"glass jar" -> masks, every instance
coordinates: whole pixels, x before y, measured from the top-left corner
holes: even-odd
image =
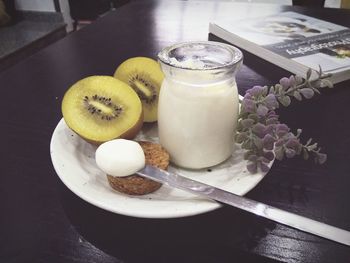
[[[236,127],[239,109],[238,92],[235,79],[235,75],[243,60],[242,51],[232,46],[221,43],[209,41],[202,42],[187,42],[174,45],[163,49],[158,55],[161,67],[165,75],[160,92],[158,111],[158,126],[160,143],[170,154],[171,162],[182,167],[194,169],[204,168],[216,165],[224,161],[232,155],[234,140],[234,134]]]

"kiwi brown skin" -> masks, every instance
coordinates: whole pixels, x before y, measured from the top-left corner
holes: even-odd
[[[136,124],[135,124],[133,128],[130,129],[118,137],[124,139],[130,139],[128,140],[134,139],[142,128],[144,121],[144,116],[143,112],[142,112],[139,119]]]

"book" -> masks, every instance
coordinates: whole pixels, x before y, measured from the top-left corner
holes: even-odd
[[[238,21],[231,21],[227,20],[215,21],[209,24],[209,32],[229,43],[247,51],[293,73],[304,77],[309,68],[318,71],[321,66],[323,73],[332,73],[331,80],[334,84],[349,79],[350,79],[350,29],[346,27],[304,15],[294,12],[285,12],[274,15]],[[314,72],[311,78],[316,78],[318,73]]]

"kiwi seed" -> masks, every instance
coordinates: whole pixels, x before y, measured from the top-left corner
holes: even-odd
[[[136,74],[129,79],[129,84],[134,90],[138,95],[142,101],[143,101],[147,104],[151,104],[155,102],[157,98],[157,90],[152,83],[144,78],[143,78],[137,74]]]
[[[116,118],[123,112],[123,108],[120,106],[115,104],[111,99],[112,98],[107,98],[96,94],[91,97],[91,100],[88,96],[84,96],[83,103],[85,107],[91,115],[97,114],[95,115],[99,116],[102,120],[106,120],[109,121]]]
[[[137,94],[141,101],[143,110],[144,122],[153,122],[157,121],[158,113],[158,102],[161,85],[164,78],[164,75],[161,70],[160,66],[156,60],[150,58],[144,57],[135,57],[128,59],[118,66],[114,74],[114,77],[126,83]]]

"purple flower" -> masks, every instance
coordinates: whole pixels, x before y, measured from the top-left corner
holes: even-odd
[[[276,147],[280,147],[284,144],[284,140],[282,139],[280,139],[276,141],[275,145]]]
[[[266,124],[268,125],[277,124],[278,122],[278,120],[279,116],[274,112],[276,111],[269,111],[267,115]]]
[[[280,105],[289,106],[293,97],[298,100],[309,99],[314,96],[315,92],[319,93],[319,90],[321,81],[327,84],[330,81],[320,73],[316,82],[310,82],[311,69],[309,69],[306,80],[298,76],[293,76],[281,78],[279,82],[270,88],[267,86],[255,86],[247,90],[242,102],[238,131],[235,137],[236,141],[242,144],[242,149],[247,150],[243,158],[248,161],[247,168],[249,172],[255,173],[259,170],[265,172],[269,170],[268,164],[272,159],[282,160],[284,157],[291,158],[303,153],[303,157],[307,159],[312,154],[315,159],[316,163],[322,164],[326,161],[327,155],[319,152],[321,150],[316,143],[312,144],[310,139],[305,145],[300,142],[300,137],[301,131],[299,128],[294,135],[287,125],[279,123],[279,117],[275,111]]]
[[[264,163],[260,163],[260,168],[263,173],[267,173],[269,171],[269,167]]]
[[[283,77],[279,82],[285,91],[288,87],[290,87],[290,82],[289,78],[285,77]]]
[[[296,151],[292,149],[287,148],[285,151],[285,154],[287,158],[292,158],[296,155]]]
[[[273,148],[273,147],[275,140],[270,134],[266,134],[263,139],[263,145],[266,150],[272,150]]]
[[[295,149],[296,150],[300,148],[300,143],[298,139],[294,137],[293,137],[289,139],[288,139],[286,143],[285,144],[286,147],[291,149]]]
[[[252,126],[252,132],[259,137],[262,138],[265,136],[266,132],[266,126],[260,123],[256,123],[256,124]]]
[[[274,94],[268,94],[265,99],[266,107],[271,110],[277,108],[279,105],[277,100]]]
[[[279,147],[275,149],[275,156],[277,160],[282,160],[284,155],[283,147]]]
[[[269,111],[268,116],[269,117],[278,117],[278,116],[275,111],[271,110],[273,111]]]
[[[302,95],[307,99],[309,99],[313,97],[314,93],[314,91],[310,88],[303,88],[299,90]]]
[[[287,125],[283,124],[280,124],[276,125],[276,133],[278,137],[281,137],[285,135],[289,132],[289,129]]]
[[[247,93],[248,93],[253,96],[256,97],[262,94],[264,88],[261,86],[254,86],[254,87],[248,90],[247,89]]]
[[[266,150],[263,154],[263,155],[267,160],[272,161],[274,158],[274,154],[270,151],[266,152]]]
[[[247,170],[251,173],[253,174],[257,172],[257,163],[255,162],[250,162],[247,166]]]
[[[269,117],[266,121],[266,123],[268,126],[273,125],[278,123],[278,118],[276,117]]]
[[[292,74],[289,79],[290,86],[295,86],[296,85],[296,81],[294,76]]]
[[[273,133],[275,129],[275,124],[270,124],[266,126],[266,128],[265,133],[268,134],[273,134]]]
[[[253,125],[255,121],[252,119],[245,119],[241,120],[241,123],[244,128],[249,128]]]
[[[242,102],[242,107],[245,112],[249,112],[251,113],[255,112],[255,108],[256,108],[254,100],[250,99],[248,99],[244,98]]]
[[[249,90],[245,93],[243,101],[245,99],[253,99],[252,95],[249,93],[248,92]]]
[[[261,104],[260,104],[257,109],[257,114],[260,116],[266,116],[266,115],[268,112],[268,108],[265,106]]]

